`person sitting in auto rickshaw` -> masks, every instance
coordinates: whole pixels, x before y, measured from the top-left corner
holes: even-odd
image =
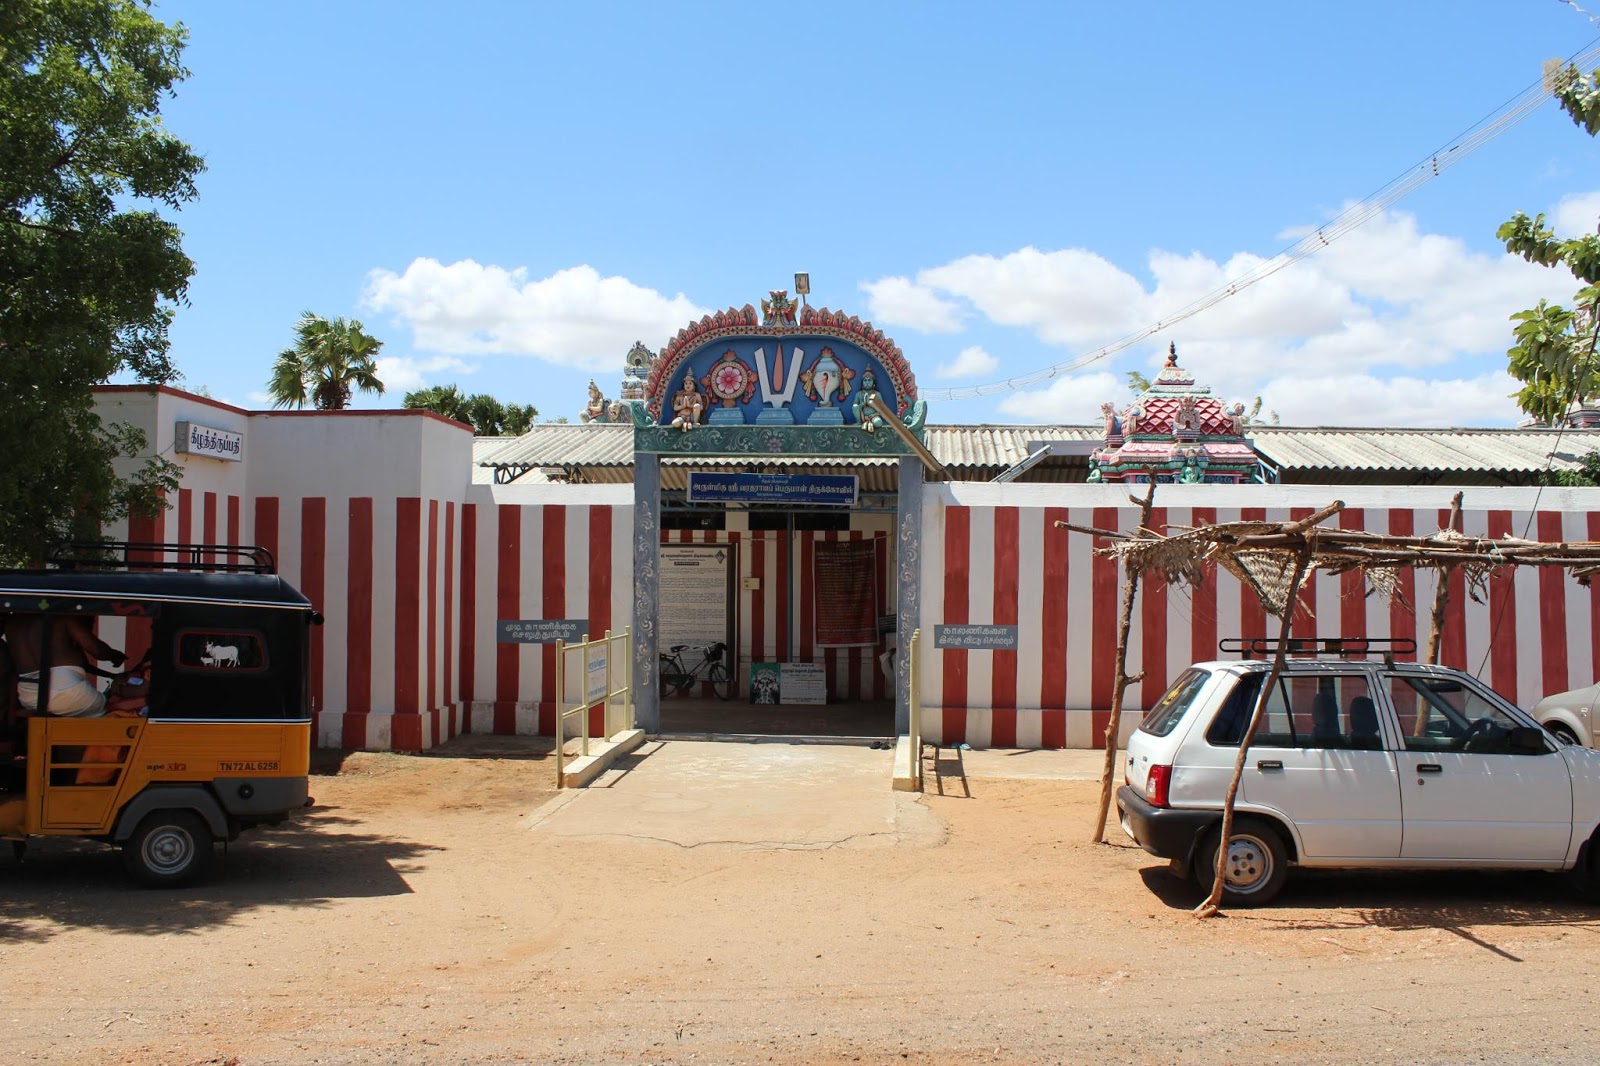
[[[145,672],[139,675],[137,667],[123,675],[107,675],[94,664],[105,660],[119,666],[127,660],[125,654],[100,640],[84,617],[58,617],[50,631],[50,675],[48,715],[62,717],[98,717],[110,713],[117,716],[135,716],[146,701],[141,688],[148,682],[148,656],[140,661]],[[12,615],[0,620],[0,631],[16,665],[18,702],[23,714],[37,713],[40,672],[42,668],[45,626],[42,615]],[[120,764],[124,752],[120,745],[89,745],[75,753],[63,748],[63,753],[84,762]],[[117,766],[103,768],[81,767],[66,782],[81,785],[108,785],[117,781]],[[90,672],[113,677],[112,700],[95,685]]]
[[[110,716],[142,716],[147,712],[151,670],[150,655],[148,651],[139,661],[114,678],[106,696],[106,713]]]
[[[104,660],[120,666],[126,661],[126,655],[97,638],[86,619],[73,616],[56,617],[50,629],[50,673],[48,715],[73,717],[96,717],[106,712],[106,698],[90,676],[90,665]],[[45,618],[39,615],[18,614],[4,617],[0,630],[8,646],[18,674],[17,693],[21,709],[30,712],[38,711],[38,690],[44,653]]]

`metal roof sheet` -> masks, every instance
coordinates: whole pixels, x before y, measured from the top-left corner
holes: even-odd
[[[1279,469],[1511,472],[1527,474],[1549,468],[1562,470],[1578,468],[1583,456],[1600,447],[1600,431],[1571,429],[1395,429],[1251,427],[1252,440],[1258,452]]]
[[[1030,455],[1030,444],[1047,441],[1096,442],[1103,438],[1101,427],[1065,425],[930,425],[926,427],[925,445],[948,468],[1008,468]]]
[[[1529,476],[1545,469],[1574,470],[1589,451],[1600,450],[1600,430],[1351,428],[1251,426],[1249,439],[1261,456],[1281,471],[1345,471],[1358,477],[1363,472],[1451,472]],[[539,424],[518,438],[486,437],[474,440],[474,482],[489,482],[496,464],[532,467],[523,480],[541,478],[538,470],[582,469],[584,480],[594,483],[631,483],[633,430],[626,424]],[[927,447],[954,475],[986,478],[1023,460],[1040,442],[1065,442],[1082,446],[1103,440],[1100,425],[928,425],[925,436]],[[877,469],[891,488],[897,460],[763,456],[759,465],[803,470]],[[1054,456],[1027,473],[1025,480],[1056,481],[1082,480],[1083,458],[1076,455]],[[665,458],[663,477],[668,488],[681,487],[683,469],[750,465],[750,458]]]

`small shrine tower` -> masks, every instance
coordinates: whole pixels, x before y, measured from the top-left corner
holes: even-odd
[[[1148,482],[1152,475],[1158,483],[1205,484],[1233,484],[1262,481],[1258,459],[1245,434],[1243,403],[1225,408],[1208,386],[1197,386],[1193,375],[1179,366],[1173,343],[1166,363],[1149,388],[1119,414],[1111,402],[1102,404],[1105,427],[1105,444],[1090,455],[1089,482]]]
[[[636,342],[625,358],[624,374],[619,401],[610,401],[592,379],[589,384],[589,401],[579,417],[583,423],[619,423],[630,424],[634,421],[632,409],[645,406],[645,378],[649,365],[655,354],[641,342]]]

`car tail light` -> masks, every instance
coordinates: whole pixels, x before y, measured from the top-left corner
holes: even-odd
[[[1169,792],[1172,768],[1170,765],[1152,765],[1149,769],[1145,788],[1147,801],[1154,807],[1164,808],[1169,806]]]

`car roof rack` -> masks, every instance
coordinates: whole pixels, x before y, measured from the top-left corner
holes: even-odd
[[[1275,655],[1281,642],[1287,655],[1305,657],[1333,656],[1340,658],[1367,657],[1380,650],[1386,664],[1392,667],[1395,654],[1416,654],[1416,641],[1411,638],[1384,638],[1343,636],[1331,637],[1281,637],[1225,638],[1219,641],[1219,650],[1226,653],[1235,652],[1246,658],[1264,658]]]
[[[261,546],[121,541],[74,541],[62,545],[46,559],[48,564],[64,569],[111,569],[263,574],[277,574],[275,559],[269,550]]]

